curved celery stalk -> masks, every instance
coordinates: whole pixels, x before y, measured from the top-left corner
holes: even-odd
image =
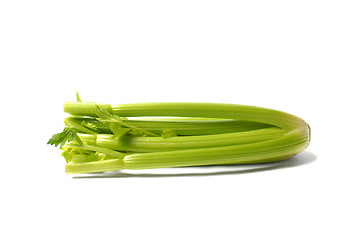
[[[293,115],[275,110],[251,106],[228,104],[204,103],[141,103],[143,104],[98,105],[115,115],[123,117],[152,117],[156,116],[163,117],[192,117],[211,118],[230,119],[253,122],[271,125],[278,127],[286,133],[271,139],[259,139],[252,143],[233,138],[229,135],[225,139],[221,140],[223,136],[216,136],[218,140],[227,144],[215,145],[211,139],[215,136],[205,136],[210,138],[206,145],[207,139],[199,140],[195,142],[189,142],[188,147],[186,141],[180,140],[164,140],[163,142],[157,137],[146,137],[149,139],[136,139],[134,150],[142,149],[148,152],[144,153],[128,153],[123,159],[118,168],[112,163],[110,169],[114,170],[123,169],[138,169],[187,166],[225,164],[241,164],[258,163],[282,160],[303,151],[308,145],[310,140],[309,126],[301,119]],[[96,117],[97,111],[95,103],[74,103],[68,102],[64,104],[64,111],[71,114]],[[89,170],[90,163],[70,163],[67,167],[69,173],[74,173],[96,171],[98,162],[95,162]],[[176,141],[179,145],[181,150],[170,148],[163,151],[158,151],[167,144],[166,141]],[[252,139],[257,137],[257,131],[250,131],[244,133],[249,135]],[[146,146],[146,141],[154,141],[155,147]],[[199,144],[199,148],[191,149],[194,144]],[[73,164],[76,164],[77,169],[71,169]],[[82,164],[87,164],[84,169],[80,168]],[[100,164],[99,171],[104,171],[104,169]]]
[[[179,136],[206,135],[247,131],[256,130],[269,127],[273,127],[271,125],[262,123],[238,120],[223,120],[199,118],[137,118],[139,119],[125,120],[122,121],[136,127],[144,129],[153,133],[160,134],[166,129],[170,130]],[[81,126],[84,130],[82,132],[90,134],[94,134],[94,130],[85,128],[81,123],[89,123],[97,128],[97,133],[102,134],[111,134],[112,132],[108,123],[99,121],[93,118],[79,117],[67,117],[65,120],[66,125],[70,125],[71,122],[75,128],[80,129]]]
[[[161,137],[142,137],[124,136],[115,138],[114,136],[110,134],[106,135],[99,134],[97,135],[79,134],[80,139],[85,143],[119,151],[146,152],[160,152],[181,150],[216,147],[244,144],[269,140],[272,139],[283,136],[286,132],[279,128],[275,127],[266,128],[257,130],[242,132],[196,136],[182,136],[165,138]]]
[[[144,103],[122,104],[117,105],[88,103],[70,102],[66,102],[64,105],[64,112],[71,114],[89,116],[97,116],[97,106],[100,106],[113,114],[124,117],[132,117],[163,116],[170,117],[174,116],[179,117],[195,117],[210,118],[233,119],[263,123],[277,126],[286,130],[291,130],[298,126],[302,126],[307,127],[307,124],[300,118],[290,114],[276,110],[252,106],[231,104],[209,103]]]
[[[127,155],[124,159],[124,169],[143,169],[167,167],[175,167],[205,165],[245,164],[263,163],[282,160],[294,155],[304,150],[307,146],[309,141],[307,134],[303,133],[301,129],[296,129],[289,132],[283,136],[275,139],[266,141],[242,145],[236,145],[223,147],[187,150],[168,152],[146,153],[138,153]]]

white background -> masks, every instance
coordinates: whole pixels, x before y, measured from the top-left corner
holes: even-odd
[[[359,84],[362,78],[362,1],[308,1],[202,1],[198,0],[166,1],[5,1],[0,1],[1,162],[0,239],[317,239],[361,239],[362,208],[361,185],[361,88]],[[78,178],[64,173],[64,160],[59,156],[60,150],[45,144],[51,135],[62,130],[64,114],[62,110],[63,102],[75,99],[75,90],[79,92],[84,101],[119,103],[163,101],[218,102],[253,105],[272,108],[298,115],[308,122],[312,129],[312,143],[306,151],[287,161],[252,169],[242,166],[126,171],[114,174],[107,178]]]

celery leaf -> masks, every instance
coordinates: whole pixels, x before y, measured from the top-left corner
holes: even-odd
[[[119,137],[130,131],[132,129],[128,128],[122,127],[120,123],[115,122],[111,122],[110,124],[110,128],[114,135],[114,137]]]
[[[83,143],[79,137],[74,129],[68,128],[67,127],[60,133],[55,134],[48,140],[47,144],[54,145],[55,145],[56,148],[59,144],[60,149],[61,148],[65,145],[66,142],[76,141],[79,145],[82,145]]]

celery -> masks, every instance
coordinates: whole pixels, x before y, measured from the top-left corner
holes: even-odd
[[[116,105],[82,102],[77,93],[77,102],[65,102],[63,111],[71,115],[65,119],[66,128],[62,133],[56,134],[48,141],[49,144],[62,145],[69,141],[62,149],[66,164],[66,173],[83,173],[109,171],[125,169],[139,169],[226,164],[239,164],[262,163],[283,160],[304,150],[310,142],[310,130],[308,124],[300,118],[287,113],[275,110],[251,106],[228,104],[204,103],[154,103],[122,104]]]

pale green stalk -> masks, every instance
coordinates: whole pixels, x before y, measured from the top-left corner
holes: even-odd
[[[130,135],[115,138],[112,134],[105,135],[103,134],[94,135],[84,134],[79,134],[80,139],[85,143],[119,151],[146,152],[160,152],[182,150],[205,148],[217,147],[244,144],[269,140],[272,139],[283,136],[286,132],[279,128],[275,127],[266,128],[257,130],[242,132],[220,134],[196,136],[182,136],[165,138],[161,137],[140,137],[128,136]]]

